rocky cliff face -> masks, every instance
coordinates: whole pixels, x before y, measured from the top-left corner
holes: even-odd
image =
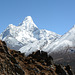
[[[24,71],[22,69],[18,64],[18,63],[15,58],[11,55],[10,55],[8,51],[9,49],[7,47],[5,42],[4,41],[0,41],[0,75],[25,75]]]
[[[27,56],[26,56],[22,53],[18,51],[12,50],[11,51],[8,47],[7,49],[7,46],[5,42],[0,40],[0,75],[73,75],[73,74],[71,70],[69,65],[65,66],[59,65],[54,64],[53,62],[53,58],[50,56],[48,56],[46,52],[41,51],[37,50],[39,51],[34,52],[31,54]]]

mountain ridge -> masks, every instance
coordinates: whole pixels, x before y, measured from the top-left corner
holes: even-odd
[[[60,62],[55,60],[57,60],[61,59],[61,60],[63,63],[64,65],[64,61],[66,63],[72,64],[71,65],[73,68],[75,72],[75,63],[74,65],[75,59],[74,60],[75,56],[75,43],[74,45],[75,41],[75,37],[74,39],[75,35],[75,25],[67,32],[63,35],[62,36],[53,32],[43,29],[41,30],[36,26],[31,17],[27,17],[19,26],[14,26],[16,25],[10,24],[0,35],[0,39],[1,39],[6,42],[8,47],[11,49],[19,50],[21,53],[25,53],[26,57],[27,56],[30,54],[32,54],[32,52],[36,52],[38,50],[47,52],[49,55],[53,55],[51,56],[55,59],[54,60],[59,63]],[[72,62],[73,64],[70,63]],[[68,61],[65,61],[66,60]]]
[[[11,24],[7,27],[1,35],[2,36],[2,40],[6,42],[8,46],[9,47],[12,49],[16,49],[16,47],[11,47],[13,46],[8,45],[10,41],[11,42],[14,44],[13,42],[14,42],[14,38],[16,42],[19,43],[24,46],[25,45],[27,45],[29,43],[34,43],[32,42],[43,40],[43,41],[48,40],[46,41],[51,41],[57,38],[58,37],[59,37],[61,36],[55,33],[44,29],[40,30],[35,24],[30,16],[27,16],[22,22],[19,26],[14,26],[16,25]],[[17,49],[18,51],[20,47],[18,47]],[[8,38],[9,41],[7,41]],[[13,41],[10,40],[12,39]]]
[[[64,51],[61,49],[66,48],[66,50],[69,46],[72,47],[74,46],[75,48],[74,44],[73,40],[74,42],[74,36],[75,32],[74,34],[75,28],[75,24],[68,32],[61,36],[53,32],[43,29],[40,30],[35,24],[33,21],[31,16],[27,16],[22,22],[20,25],[16,26],[12,24],[9,25],[0,36],[1,36],[0,39],[2,39],[4,42],[5,40],[9,48],[10,47],[12,49],[16,49],[21,51],[22,52],[23,51],[24,53],[23,49],[26,48],[27,50],[32,52],[32,48],[33,49],[36,51],[38,49],[42,49],[40,50],[46,51],[46,49],[48,53],[50,53],[54,51],[56,52],[57,51]],[[13,48],[11,43],[11,45],[12,46],[8,45],[11,41],[14,45],[15,42],[16,40],[16,43]],[[30,45],[31,47],[30,46],[28,50],[26,47],[27,45]],[[19,45],[20,43],[20,47]],[[17,45],[17,49],[16,47]],[[35,45],[37,46],[34,46]],[[22,51],[21,50],[22,48]]]

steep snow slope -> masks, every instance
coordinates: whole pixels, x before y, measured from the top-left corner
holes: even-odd
[[[12,49],[19,50],[20,48],[21,52],[26,52],[26,51],[30,52],[28,51],[32,52],[33,50],[32,49],[36,50],[42,48],[47,44],[51,42],[61,36],[53,32],[45,30],[44,29],[40,30],[34,23],[31,17],[29,16],[28,16],[23,20],[22,24],[21,22],[18,26],[16,26],[12,24],[9,25],[3,32],[0,36],[1,36],[0,39],[4,40],[5,41],[6,41],[8,47],[10,47]],[[46,43],[47,40],[48,43]]]
[[[48,41],[46,40],[39,40],[37,41],[33,42],[35,43],[30,43],[20,48],[19,51],[22,51],[20,52],[25,53],[26,56],[32,53],[33,52],[38,51],[36,50],[41,50],[44,46],[48,44]]]
[[[47,51],[49,54],[53,52],[59,52],[63,53],[70,52],[75,52],[75,43],[74,45],[75,41],[75,26],[65,34],[60,38],[57,40],[56,40],[50,44],[48,44],[45,48],[44,46],[43,50],[47,50]]]

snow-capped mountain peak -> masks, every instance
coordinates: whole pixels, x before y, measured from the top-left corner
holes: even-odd
[[[33,48],[35,50],[39,49],[43,49],[42,48],[56,39],[57,39],[61,36],[53,32],[45,30],[45,29],[40,30],[35,24],[32,19],[31,16],[27,16],[22,22],[20,25],[16,26],[12,24],[9,25],[0,36],[2,40],[6,42],[9,48],[10,47],[12,49],[13,49],[17,50],[15,49],[19,50],[20,48],[22,49],[26,48],[24,51],[23,52],[27,51],[28,53],[29,51],[32,52]],[[27,49],[26,46],[27,47],[29,48]],[[20,47],[24,47],[22,48]]]
[[[11,24],[9,24],[7,28],[11,29],[12,28],[17,27],[15,25]]]
[[[9,24],[9,27],[15,26],[13,24]]]
[[[33,20],[31,16],[27,16],[23,21],[22,23],[26,24],[24,23],[30,23],[34,24]]]
[[[33,21],[31,16],[27,16],[22,22],[22,24],[21,22],[19,26],[22,26],[20,27],[25,28],[25,30],[29,31],[33,31],[32,32],[38,29],[38,28]]]
[[[32,17],[31,16],[27,16],[24,20],[24,21],[28,21],[33,22]]]

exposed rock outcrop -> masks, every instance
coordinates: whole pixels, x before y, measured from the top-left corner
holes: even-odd
[[[0,75],[25,75],[25,74],[21,67],[19,66],[17,61],[16,60],[13,56],[9,54],[8,50],[9,50],[7,47],[5,42],[0,40]]]
[[[65,66],[59,65],[55,65],[53,62],[53,58],[52,57],[47,55],[47,53],[39,50],[37,52],[33,52],[33,53],[26,57],[23,53],[19,52],[20,51],[11,50],[8,48],[7,47],[5,42],[0,40],[0,75],[73,75],[72,71],[70,69],[69,65]]]

